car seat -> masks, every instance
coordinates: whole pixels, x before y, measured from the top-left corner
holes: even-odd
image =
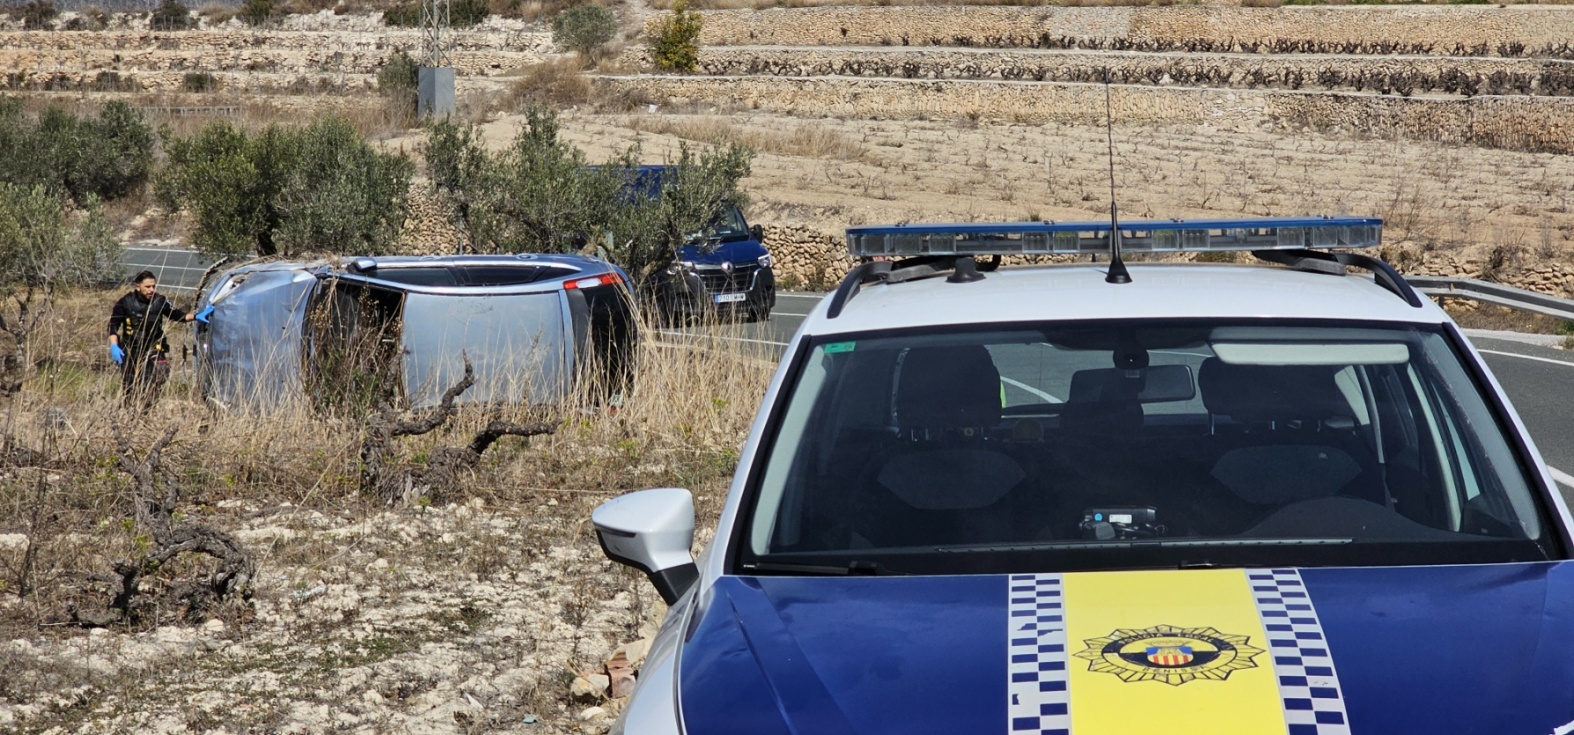
[[[1005,450],[1004,443],[990,437],[1001,420],[999,373],[986,347],[970,346],[909,348],[895,363],[893,415],[898,440],[869,460],[855,487],[857,495],[855,532],[868,544],[877,547],[998,542],[1020,537],[1020,526],[1031,523],[1019,507],[1033,473]]]
[[[1228,536],[1248,526],[1257,514],[1208,474],[1213,462],[1199,448],[1198,436],[1146,425],[1144,408],[1139,400],[1140,380],[1127,384],[1118,379],[1112,380],[1108,370],[1092,369],[1073,373],[1067,400],[1061,411],[1061,431],[1055,453],[1064,472],[1060,496],[1066,510],[1054,534],[1059,537],[1079,537],[1083,511],[1130,506],[1155,508],[1168,536]]]
[[[1226,363],[1212,356],[1199,367],[1199,388],[1216,437],[1217,457],[1210,474],[1244,500],[1256,505],[1277,507],[1296,502],[1341,495],[1382,503],[1380,483],[1375,481],[1376,462],[1358,430],[1352,406],[1334,378],[1340,367],[1312,365],[1250,365]],[[1220,417],[1234,423],[1220,425]]]

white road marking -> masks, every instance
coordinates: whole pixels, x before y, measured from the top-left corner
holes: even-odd
[[[1053,403],[1062,403],[1062,400],[1054,396],[1036,388],[1016,380],[1002,376],[1000,380],[1005,383],[1034,395],[1046,401]]]
[[[1574,477],[1560,470],[1549,465],[1548,468],[1549,472],[1556,481],[1574,490]]]
[[[1500,351],[1485,349],[1478,349],[1480,353],[1515,357],[1525,359],[1549,363],[1567,366],[1574,367],[1574,362],[1565,361],[1536,356],[1526,355],[1510,352]]]

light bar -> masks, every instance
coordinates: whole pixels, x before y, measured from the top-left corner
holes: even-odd
[[[1039,222],[891,225],[847,228],[848,250],[856,257],[912,257],[930,255],[1084,255],[1109,253],[1111,224],[1106,222]],[[1120,221],[1121,251],[1150,253],[1292,249],[1363,248],[1381,245],[1382,219],[1365,217],[1307,217],[1287,218]]]

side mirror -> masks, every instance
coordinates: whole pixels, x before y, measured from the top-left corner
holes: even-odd
[[[692,496],[688,490],[680,488],[659,488],[630,493],[605,502],[593,512],[592,521],[603,551],[609,559],[644,571],[668,605],[675,603],[698,579],[697,567],[691,553],[695,520]]]
[[[763,229],[761,225],[756,224],[750,226],[749,231],[753,239],[758,242],[763,242]]]

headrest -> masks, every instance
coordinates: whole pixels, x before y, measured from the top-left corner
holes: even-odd
[[[993,427],[1001,421],[1000,376],[987,349],[979,344],[966,346],[913,348],[907,351],[901,361],[895,405],[897,425],[902,429],[926,428],[933,429],[976,427]]]
[[[1241,365],[1224,363],[1216,357],[1209,357],[1201,363],[1198,378],[1204,404],[1210,413],[1227,416],[1243,423],[1322,420],[1338,417],[1351,417],[1353,412],[1334,379],[1338,367],[1315,365]]]

